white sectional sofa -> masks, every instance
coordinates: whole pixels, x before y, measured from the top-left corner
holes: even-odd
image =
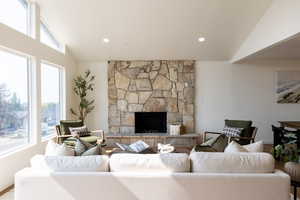
[[[185,154],[156,154],[150,155],[122,154],[116,154],[109,158],[105,156],[77,157],[65,157],[35,156],[31,162],[32,166],[17,173],[15,177],[15,200],[92,200],[96,199],[113,200],[227,200],[289,200],[290,180],[288,175],[280,171],[274,170],[274,160],[271,155],[263,153],[237,153],[233,154],[219,153],[193,153],[189,156]]]

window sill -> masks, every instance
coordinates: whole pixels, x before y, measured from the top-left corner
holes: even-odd
[[[31,148],[35,146],[37,144],[30,143],[28,144],[13,148],[10,150],[6,152],[4,152],[1,154],[0,155],[0,159],[2,159],[13,155],[20,152]]]

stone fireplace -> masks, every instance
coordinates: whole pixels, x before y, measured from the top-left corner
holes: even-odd
[[[136,113],[149,112],[165,112],[167,117],[167,133],[171,124],[183,124],[186,133],[194,133],[194,94],[195,78],[194,61],[164,61],[109,61],[108,74],[108,88],[109,106],[108,113],[110,134],[131,135],[135,135],[135,119]]]

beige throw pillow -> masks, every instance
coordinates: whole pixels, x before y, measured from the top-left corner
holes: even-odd
[[[243,145],[243,146],[234,141],[233,141],[225,148],[224,152],[227,153],[231,153],[248,152],[252,152],[250,153],[259,152],[263,152],[263,142],[261,141],[257,142],[247,145]]]

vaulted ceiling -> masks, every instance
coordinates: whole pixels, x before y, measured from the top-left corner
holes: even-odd
[[[136,60],[155,59],[179,59],[224,60],[230,59],[254,27],[270,5],[273,0],[34,0],[40,5],[42,17],[56,36],[68,46],[77,60],[92,61],[114,59]],[[206,41],[202,43],[197,42],[199,37],[205,37]],[[110,43],[104,43],[102,38],[110,38]]]

